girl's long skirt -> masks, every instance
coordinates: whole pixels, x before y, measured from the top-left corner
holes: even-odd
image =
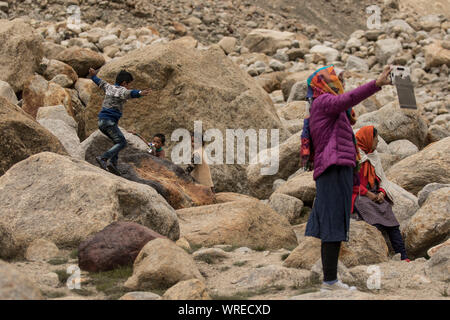
[[[312,236],[320,239],[324,242],[329,242],[348,241],[353,185],[353,168],[348,166],[344,166],[332,165],[316,179],[316,197],[306,227],[305,236]]]

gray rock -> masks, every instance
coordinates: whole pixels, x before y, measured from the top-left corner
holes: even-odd
[[[425,272],[427,276],[434,280],[448,282],[450,279],[450,246],[445,246],[440,249],[436,251],[434,255],[426,262],[426,267]]]
[[[277,193],[273,193],[269,199],[269,205],[278,213],[283,216],[287,218],[292,225],[301,223],[306,222],[304,217],[302,217],[302,213],[303,203],[302,201],[294,197],[288,195]]]
[[[413,34],[415,31],[407,22],[401,19],[390,20],[386,25],[385,23],[385,30],[387,33],[398,32],[398,33],[405,32],[411,34]]]
[[[286,66],[278,60],[272,59],[269,63],[269,67],[271,68],[275,71],[281,71],[285,70]]]
[[[310,49],[310,52],[311,54],[316,53],[321,54],[326,57],[327,63],[330,63],[335,61],[338,59],[339,53],[340,52],[333,48],[332,48],[322,45],[316,45]]]
[[[274,181],[273,186],[273,191],[274,191],[279,187],[287,181],[283,179],[278,179]]]
[[[347,60],[346,64],[345,69],[350,71],[352,70],[362,72],[368,72],[369,70],[369,66],[366,60],[360,58],[352,55],[350,55]]]
[[[43,298],[36,284],[29,280],[25,275],[12,265],[9,264],[0,260],[0,300],[42,300]]]
[[[415,145],[411,142],[408,140],[403,139],[401,140],[397,140],[390,143],[389,142],[388,149],[389,147],[389,152],[394,155],[399,155],[402,159],[419,152],[419,150],[416,145]]]
[[[7,100],[13,104],[17,104],[18,102],[17,96],[16,95],[12,87],[7,82],[0,80],[0,96],[7,99]]]
[[[421,16],[419,20],[419,23],[422,29],[426,31],[430,31],[436,28],[440,28],[442,20],[442,15],[432,14],[430,15]]]
[[[439,189],[447,187],[450,187],[450,184],[434,183],[429,183],[431,184],[427,184],[418,194],[418,203],[420,207],[423,205],[423,204],[427,199],[430,194],[431,193]]]
[[[160,300],[161,297],[157,294],[150,292],[143,292],[137,291],[135,292],[129,292],[118,299],[121,300]]]
[[[198,250],[192,254],[193,259],[196,260],[203,260],[201,261],[209,260],[213,262],[219,261],[230,257],[229,253],[225,252],[223,249],[217,248],[206,248]]]
[[[375,54],[378,60],[381,64],[386,64],[389,59],[389,58],[394,57],[400,52],[402,51],[402,46],[401,42],[397,39],[388,38],[390,39],[386,39],[378,40],[375,45]]]
[[[307,89],[307,85],[306,81],[299,81],[294,84],[291,89],[287,102],[289,103],[293,101],[303,101],[306,99]]]
[[[78,159],[84,159],[84,152],[80,143],[80,141],[76,131],[64,121],[56,119],[39,119],[38,122],[60,140],[61,143],[69,154],[71,156]]]

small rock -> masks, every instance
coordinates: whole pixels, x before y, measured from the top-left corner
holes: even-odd
[[[223,250],[219,248],[203,248],[205,249],[196,250],[198,251],[194,252],[192,256],[194,260],[209,260],[213,262],[216,262],[226,258],[229,258],[230,256],[228,253]]]
[[[31,243],[27,249],[25,254],[25,258],[29,261],[46,261],[54,257],[58,256],[60,252],[57,246],[52,242],[45,239],[36,239]]]
[[[160,300],[161,297],[158,295],[154,293],[150,292],[143,292],[137,291],[135,292],[129,292],[118,299],[121,300],[135,300],[133,301],[140,300]]]
[[[211,300],[204,282],[197,279],[189,279],[191,280],[181,281],[175,285],[167,290],[164,294],[162,298],[164,300]]]

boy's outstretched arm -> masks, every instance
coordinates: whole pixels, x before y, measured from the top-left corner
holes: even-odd
[[[97,71],[92,68],[90,68],[89,71],[89,76],[96,85],[100,87],[103,91],[106,91],[106,86],[109,85],[107,82],[97,77]]]
[[[139,98],[143,96],[147,96],[151,93],[151,89],[146,89],[144,90],[128,90],[125,95],[126,100],[127,99],[132,98]]]

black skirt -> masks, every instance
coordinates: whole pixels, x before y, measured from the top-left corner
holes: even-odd
[[[316,197],[306,227],[305,236],[310,236],[318,238],[325,242],[329,242],[348,241],[353,185],[353,167],[345,166],[332,165],[322,174],[316,179]]]

